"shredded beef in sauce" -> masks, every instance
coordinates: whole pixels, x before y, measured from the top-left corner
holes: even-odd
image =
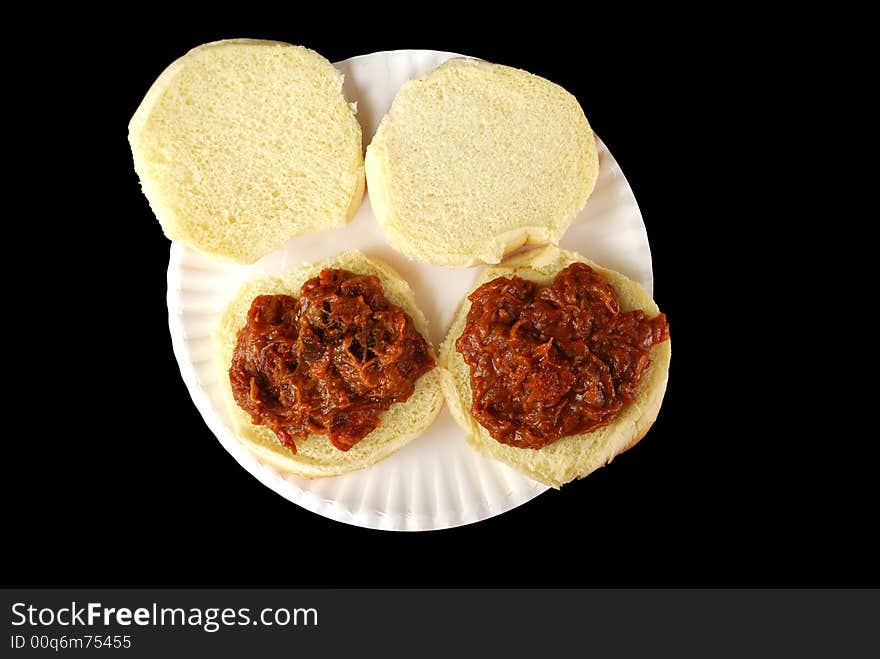
[[[262,295],[253,299],[245,326],[239,331],[229,375],[235,400],[250,415],[254,423],[272,429],[282,443],[296,453],[296,441],[303,441],[310,433],[326,434],[336,448],[345,452],[378,426],[380,413],[395,403],[406,401],[414,391],[416,380],[435,366],[426,342],[403,310],[387,300],[377,276],[360,276],[342,269],[326,269],[302,286],[299,299],[288,295]]]
[[[614,289],[586,264],[574,263],[558,273],[550,286],[542,287],[518,277],[499,277],[479,287],[468,298],[472,303],[463,332],[455,346],[471,369],[472,415],[499,442],[522,448],[541,448],[565,436],[589,432],[610,423],[625,405],[632,402],[636,388],[651,362],[648,355],[652,346],[669,338],[669,330],[664,313],[649,319],[642,310],[621,313]]]

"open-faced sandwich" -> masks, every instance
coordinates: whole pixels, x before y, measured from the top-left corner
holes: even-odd
[[[308,264],[280,275],[246,282],[227,308],[215,335],[216,359],[237,437],[260,458],[285,471],[312,478],[338,475],[370,466],[407,444],[430,425],[442,407],[443,397],[424,318],[407,283],[388,266],[353,250],[318,263]]]
[[[666,317],[639,284],[580,256],[551,246],[518,254],[497,267],[488,267],[459,309],[440,351],[444,391],[453,415],[466,432],[468,442],[482,454],[500,460],[555,488],[588,474],[639,442],[656,418],[666,389],[671,350]]]

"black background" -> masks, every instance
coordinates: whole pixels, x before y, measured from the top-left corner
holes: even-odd
[[[783,363],[791,350],[770,272],[786,251],[772,245],[774,197],[755,162],[761,143],[750,125],[764,92],[742,59],[730,60],[731,48],[744,49],[742,35],[723,35],[711,20],[697,31],[682,26],[671,12],[635,31],[628,17],[569,19],[556,14],[521,19],[516,26],[415,15],[395,30],[367,10],[353,15],[340,10],[336,19],[268,16],[259,21],[221,14],[192,26],[143,18],[85,32],[73,30],[50,51],[45,74],[54,84],[24,86],[21,92],[43,131],[24,173],[39,186],[38,213],[51,227],[35,244],[34,267],[51,270],[49,319],[37,328],[41,378],[18,396],[32,402],[6,460],[7,526],[17,539],[6,546],[14,580],[27,585],[272,586],[372,585],[377,586],[625,586],[876,585],[875,495],[869,481],[839,461],[864,437],[841,436],[802,392],[833,385],[824,366],[822,383]],[[332,61],[377,50],[424,48],[455,51],[530,70],[561,84],[578,97],[593,127],[613,152],[639,200],[652,246],[656,299],[671,321],[674,350],[669,387],[661,415],[645,440],[606,469],[498,517],[461,529],[415,534],[368,531],[331,521],[299,508],[265,488],[238,466],[211,434],[192,405],[171,351],[165,303],[168,244],[139,189],[126,139],[127,122],[151,83],[167,64],[200,42],[241,36],[276,39],[310,46]],[[16,313],[33,311],[34,300],[25,298]]]

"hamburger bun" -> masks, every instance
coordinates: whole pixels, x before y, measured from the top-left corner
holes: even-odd
[[[560,86],[523,70],[476,60],[455,58],[402,86],[367,149],[365,164],[372,208],[390,246],[414,259],[443,266],[469,266],[481,263],[497,263],[507,253],[524,244],[557,243],[591,194],[598,175],[598,158],[594,136],[578,100]]]
[[[287,238],[343,225],[353,217],[363,198],[364,180],[361,133],[354,109],[344,97],[342,76],[325,58],[310,49],[279,42],[235,38],[198,46],[171,64],[153,84],[130,121],[128,137],[141,186],[166,236],[207,254],[232,262],[252,262],[283,245]]]
[[[412,320],[415,328],[423,337],[428,337],[425,317],[416,305],[412,291],[407,283],[392,268],[357,251],[350,251],[317,263],[306,264],[282,274],[251,281],[244,284],[226,309],[214,334],[215,357],[235,435],[257,457],[283,471],[310,478],[334,476],[369,467],[392,454],[428,428],[442,408],[443,396],[440,384],[440,369],[436,367],[418,379],[413,393],[406,401],[393,404],[380,415],[380,425],[347,451],[342,451],[334,447],[326,435],[313,434],[303,441],[297,441],[297,453],[283,446],[270,428],[253,424],[250,415],[238,406],[234,399],[228,373],[239,330],[245,325],[250,304],[256,296],[267,294],[285,294],[298,297],[303,283],[316,276],[325,268],[340,268],[359,274],[378,276],[388,301],[403,309]],[[426,338],[432,357],[434,352]]]
[[[536,480],[556,488],[577,478],[583,478],[638,442],[646,433],[656,418],[665,392],[671,353],[670,341],[666,340],[653,346],[650,352],[651,364],[644,373],[635,393],[635,400],[620,411],[610,424],[588,433],[564,437],[539,449],[519,448],[498,442],[471,415],[472,396],[469,367],[454,345],[464,330],[471,304],[466,297],[456,314],[449,332],[440,349],[443,390],[453,416],[465,431],[467,441],[481,454],[501,461],[525,473]],[[648,317],[655,317],[659,312],[657,305],[640,285],[621,274],[602,267],[575,253],[548,246],[516,255],[498,266],[487,267],[472,290],[497,277],[515,275],[543,286],[549,285],[560,270],[575,262],[586,263],[612,286],[617,296],[621,312],[643,309]]]

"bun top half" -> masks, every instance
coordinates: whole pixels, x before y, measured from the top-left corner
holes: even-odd
[[[344,96],[342,75],[322,56],[308,48],[272,41],[233,39],[200,45],[172,63],[153,84],[130,121],[128,135],[136,171],[145,194],[166,235],[200,251],[232,262],[252,262],[277,248],[293,236],[344,225],[356,212],[365,190],[361,132],[354,110]]]
[[[412,258],[437,265],[462,266],[499,262],[506,253],[526,243],[557,243],[592,192],[598,175],[598,157],[594,135],[577,99],[560,86],[523,70],[476,60],[458,58],[446,62],[427,74],[404,83],[366,151],[366,174],[373,209],[390,246]]]

